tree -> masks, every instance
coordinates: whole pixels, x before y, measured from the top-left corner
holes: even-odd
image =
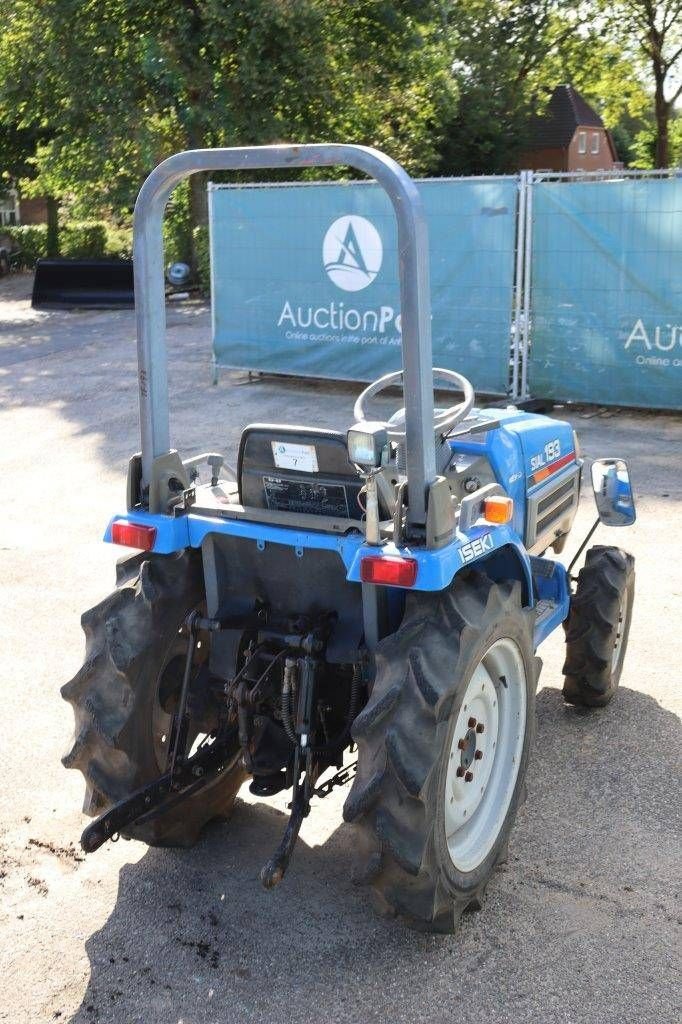
[[[39,128],[20,128],[13,122],[5,123],[0,122],[0,153],[2,160],[0,171],[0,198],[21,178],[27,183],[32,181],[36,173],[33,158],[37,147],[45,137],[45,133]],[[49,193],[46,197],[47,218],[46,256],[57,256],[59,251],[58,200]]]
[[[454,90],[440,24],[433,20],[434,4],[425,0],[362,0],[350,5],[343,0],[179,0],[174,4],[154,5],[142,0],[8,0],[0,13],[0,121],[11,116],[23,127],[47,126],[50,137],[35,152],[38,185],[56,194],[72,196],[81,213],[105,204],[119,210],[129,209],[142,179],[162,158],[179,149],[205,146],[259,144],[287,140],[302,142],[333,138],[381,145],[418,174],[433,169],[441,127],[452,108]],[[202,183],[195,178],[190,194],[192,223],[204,218]]]
[[[655,120],[651,118],[650,122],[641,127],[634,135],[631,142],[632,158],[630,162],[633,167],[646,169],[654,167],[656,163],[657,133]],[[673,167],[682,166],[682,115],[674,113],[670,119],[668,127],[669,165]]]
[[[520,4],[510,0],[453,0],[443,8],[451,33],[453,75],[459,91],[459,107],[449,124],[442,157],[442,172],[447,173],[500,173],[514,167],[516,155],[523,147],[528,122],[534,107],[532,90],[528,84],[531,74],[542,62],[548,52],[550,19],[555,6],[552,0],[532,0]]]
[[[331,69],[328,114],[325,124],[328,138],[374,145],[390,154],[414,174],[429,174],[436,170],[446,127],[457,108],[457,86],[451,75],[451,30],[442,15],[442,3],[429,0],[358,0],[327,0],[320,5],[325,9],[326,58]]]
[[[615,6],[609,5],[611,29],[628,45],[634,35],[641,53],[649,64],[654,84],[654,104],[656,128],[654,162],[656,167],[668,167],[670,160],[669,126],[676,102],[682,94],[682,0],[620,0]]]
[[[492,173],[514,171],[528,140],[528,131],[532,116],[542,112],[555,85],[570,82],[597,108],[609,128],[623,127],[620,138],[631,137],[646,124],[645,115],[650,101],[643,83],[644,69],[638,54],[605,29],[605,16],[597,3],[569,3],[562,0],[453,0],[443,6],[452,30],[452,67],[460,92],[460,105],[449,127],[443,151],[442,169],[444,173]]]

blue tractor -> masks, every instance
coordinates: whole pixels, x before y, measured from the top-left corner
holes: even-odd
[[[75,740],[63,764],[81,770],[87,783],[84,811],[95,818],[81,838],[88,853],[118,834],[154,845],[191,845],[209,819],[228,816],[244,780],[258,796],[291,791],[290,816],[282,840],[262,869],[261,880],[268,889],[281,881],[312,802],[352,779],[343,814],[357,833],[354,878],[370,888],[376,909],[420,929],[451,932],[464,909],[477,908],[496,864],[503,860],[523,790],[532,742],[540,644],[560,624],[566,629],[565,698],[576,705],[604,706],[616,692],[625,653],[634,594],[634,559],[617,547],[592,546],[577,577],[552,555],[563,549],[578,506],[582,463],[573,429],[564,422],[514,408],[476,408],[471,383],[450,369],[432,369],[427,233],[418,191],[404,169],[378,151],[349,145],[303,145],[180,152],[157,167],[142,187],[134,213],[134,252],[142,448],[129,462],[126,511],[110,521],[105,540],[138,550],[119,561],[116,590],[81,618],[86,637],[86,662],[61,692],[75,711]],[[398,222],[403,370],[378,379],[359,396],[347,434],[295,425],[252,423],[242,433],[235,472],[227,469],[219,452],[184,459],[170,446],[164,329],[163,209],[175,184],[196,171],[346,164],[374,177],[389,194]],[[635,520],[626,463],[606,458],[591,467],[599,517],[611,526]],[[387,421],[370,408],[375,395],[402,386],[402,404]],[[434,409],[433,375],[463,395],[455,405]]]

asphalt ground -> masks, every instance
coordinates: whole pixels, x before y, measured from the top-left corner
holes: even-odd
[[[660,1024],[680,1020],[680,669],[682,665],[682,418],[670,415],[589,410],[554,410],[576,426],[587,458],[613,453],[629,460],[637,494],[638,522],[629,530],[601,530],[594,540],[625,546],[637,559],[637,599],[620,693],[608,709],[586,713],[564,706],[561,695],[562,631],[543,644],[535,746],[528,778],[529,792],[513,833],[510,860],[493,878],[481,912],[467,916],[454,937],[424,936],[373,916],[365,893],[348,880],[354,833],[341,820],[343,790],[314,805],[284,884],[270,894],[261,889],[257,875],[283,830],[286,795],[259,802],[243,790],[230,824],[210,826],[198,846],[188,851],[159,850],[121,841],[85,858],[79,849],[83,779],[59,764],[71,734],[71,714],[58,689],[79,668],[84,650],[79,615],[112,589],[116,550],[100,541],[110,515],[123,510],[126,460],[138,445],[133,313],[34,313],[27,304],[28,278],[0,283],[0,446],[3,504],[0,537],[0,662],[4,702],[0,722],[0,1020],[19,1024],[49,1021],[161,1024],[219,1022],[398,1022]],[[240,430],[247,421],[270,420],[343,428],[350,423],[357,386],[267,378],[249,385],[242,374],[226,373],[211,387],[208,311],[190,303],[168,313],[173,440],[186,455],[217,448],[234,461]],[[567,555],[593,520],[592,496],[586,488]]]

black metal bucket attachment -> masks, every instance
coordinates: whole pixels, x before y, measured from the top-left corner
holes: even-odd
[[[129,308],[134,306],[133,260],[111,259],[91,259],[44,258],[37,260],[31,305],[36,308]]]

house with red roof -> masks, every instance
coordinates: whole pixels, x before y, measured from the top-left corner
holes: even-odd
[[[530,126],[529,141],[519,159],[519,169],[559,171],[593,171],[618,169],[622,167],[611,136],[599,115],[572,85],[559,85],[554,89],[544,114],[533,119]]]

